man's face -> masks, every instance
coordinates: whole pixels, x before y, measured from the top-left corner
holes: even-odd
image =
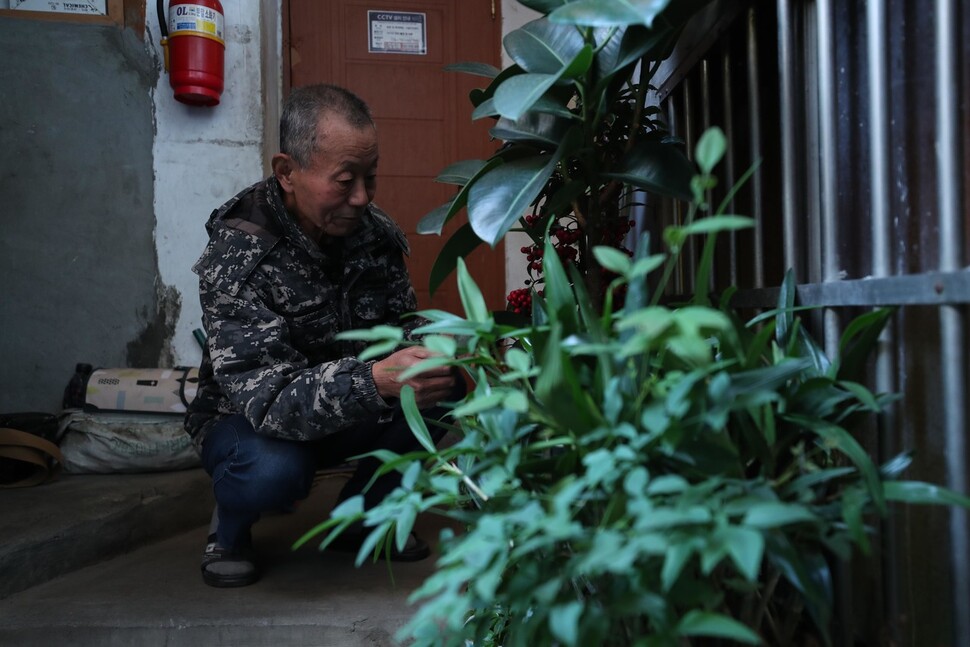
[[[367,205],[371,202],[376,192],[376,172],[378,157],[377,131],[370,125],[356,129],[339,116],[325,116],[318,122],[316,151],[308,167],[301,167],[288,156],[283,156],[286,163],[273,167],[284,191],[284,203],[288,210],[295,215],[302,229],[314,240],[320,241],[322,237],[340,237],[349,235],[356,229]]]

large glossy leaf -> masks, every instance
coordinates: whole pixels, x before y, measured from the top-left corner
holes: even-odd
[[[546,14],[567,3],[570,0],[518,0],[519,3],[536,11]]]
[[[477,62],[460,62],[443,66],[446,71],[460,72],[490,78],[494,78],[499,75],[500,70],[494,66],[485,63]]]
[[[639,188],[687,201],[691,200],[690,180],[694,173],[693,165],[677,146],[660,142],[648,141],[638,145],[615,172],[603,174],[607,177],[617,179]]]
[[[468,201],[469,220],[476,234],[483,240],[494,246],[523,214],[540,193],[562,156],[574,146],[581,134],[574,128],[566,136],[560,147],[552,155],[527,157],[508,162],[498,167],[471,185]]]
[[[554,165],[550,165],[551,156],[537,156],[504,164],[483,177],[471,187],[468,206],[469,220],[474,231],[480,238],[494,247],[501,238],[525,212],[527,208],[539,194],[552,172]]]
[[[579,54],[585,45],[582,35],[571,26],[554,24],[545,18],[541,18],[525,25],[521,28],[511,32],[502,40],[509,57],[525,71],[531,73],[559,76]]]
[[[496,91],[494,99],[494,107],[502,116],[512,120],[517,120],[529,110],[541,96],[549,90],[558,80],[558,75],[528,73],[513,77],[505,81]]]
[[[417,230],[418,234],[440,234],[444,225],[467,204],[470,187],[477,179],[502,163],[502,159],[496,156],[483,164],[469,177],[451,202],[438,207],[424,216],[418,223]],[[468,164],[467,167],[462,168],[461,172],[467,172],[472,170],[473,164]],[[447,168],[452,169],[455,165]]]
[[[441,249],[430,272],[429,283],[429,290],[432,296],[456,267],[458,259],[464,258],[484,242],[477,236],[469,223],[465,223],[453,234]]]
[[[650,27],[655,19],[669,4],[671,0],[577,0],[555,10],[549,16],[550,21],[563,24],[602,27],[635,25],[639,24]]]
[[[465,186],[487,163],[487,161],[478,159],[470,159],[457,162],[451,164],[441,171],[435,179],[438,182]]]
[[[516,120],[502,118],[489,132],[493,137],[507,141],[537,144],[544,148],[552,149],[559,146],[570,126],[569,121],[551,114],[542,114],[533,110]]]

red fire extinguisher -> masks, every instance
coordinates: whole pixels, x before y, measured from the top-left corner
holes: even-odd
[[[163,0],[158,0],[157,5],[165,62],[175,99],[186,104],[200,106],[214,106],[218,104],[224,87],[224,13],[220,0],[170,0],[167,21],[164,16]]]

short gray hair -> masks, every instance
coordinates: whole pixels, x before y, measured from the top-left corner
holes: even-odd
[[[280,125],[280,152],[288,155],[304,168],[310,165],[318,144],[317,139],[317,127],[320,117],[328,113],[343,117],[352,127],[361,128],[374,125],[368,105],[359,97],[343,87],[326,84],[315,84],[294,89],[284,104]]]

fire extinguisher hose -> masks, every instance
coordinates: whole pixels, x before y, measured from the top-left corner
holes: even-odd
[[[157,15],[161,36],[160,43],[163,49],[164,69],[167,73],[169,70],[169,62],[168,39],[169,35],[167,21],[165,14],[164,3],[165,0],[157,0]]]

